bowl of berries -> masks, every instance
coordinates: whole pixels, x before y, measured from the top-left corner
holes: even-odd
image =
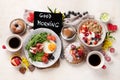
[[[91,50],[97,50],[101,49],[101,47],[106,35],[106,27],[105,29],[106,26],[98,21],[94,19],[85,19],[87,20],[83,20],[78,27],[78,35],[80,40],[83,44],[84,45],[90,49]]]

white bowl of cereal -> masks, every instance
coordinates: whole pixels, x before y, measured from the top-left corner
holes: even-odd
[[[78,35],[81,42],[87,47],[91,50],[97,50],[101,49],[101,47],[106,35],[106,27],[105,29],[106,26],[98,21],[93,19],[85,19],[87,20],[83,20],[78,27]]]

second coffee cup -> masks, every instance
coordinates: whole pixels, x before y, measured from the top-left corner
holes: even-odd
[[[97,51],[90,51],[92,52],[88,53],[87,58],[87,63],[90,67],[94,69],[99,69],[103,67],[101,66],[103,66],[105,61],[104,58],[103,54],[101,52]]]

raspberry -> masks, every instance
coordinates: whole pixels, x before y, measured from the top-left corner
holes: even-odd
[[[111,48],[108,50],[112,53],[115,53],[115,48]]]
[[[101,53],[104,55],[102,56],[106,56],[106,52],[105,51],[101,51]]]
[[[85,35],[86,36],[88,36],[90,34],[86,32]]]
[[[3,47],[1,48],[6,49],[6,46],[4,45],[1,46]]]
[[[102,69],[106,69],[107,68],[105,64],[104,66],[103,64]]]
[[[111,61],[111,58],[110,57],[106,55],[105,58],[106,61],[109,62]]]
[[[98,33],[97,35],[96,33],[95,38],[100,38],[101,37]]]

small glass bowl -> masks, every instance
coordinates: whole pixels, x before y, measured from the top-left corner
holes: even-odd
[[[107,23],[110,21],[110,17],[109,13],[105,12],[103,12],[102,14],[101,12],[100,19],[101,21]]]
[[[70,41],[75,39],[76,35],[76,29],[72,26],[67,26],[63,27],[61,31],[61,35],[64,40]]]

